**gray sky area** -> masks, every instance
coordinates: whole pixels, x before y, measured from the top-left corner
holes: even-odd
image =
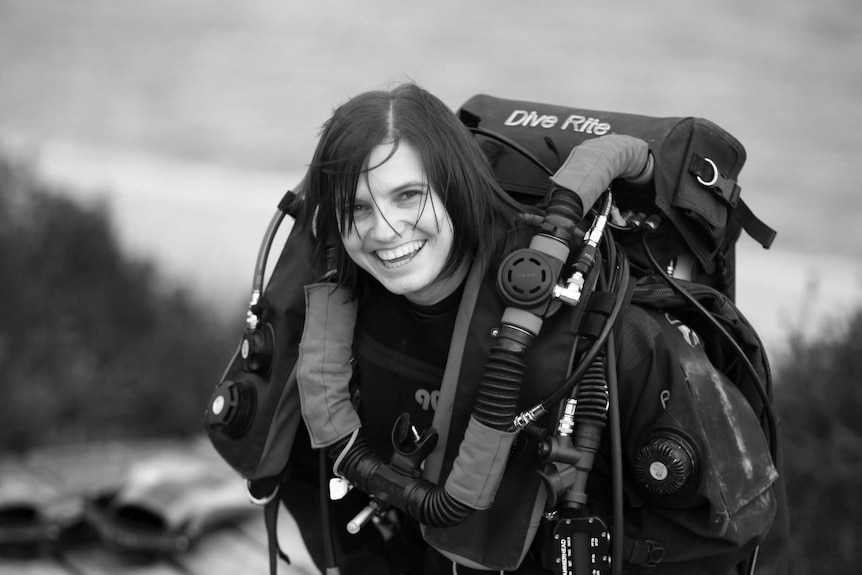
[[[739,181],[749,206],[780,233],[774,249],[766,253],[750,239],[740,244],[740,303],[772,339],[804,319],[803,306],[827,313],[859,294],[862,238],[856,223],[862,208],[857,176],[862,139],[862,4],[853,0],[728,2],[521,0],[441,1],[417,3],[391,0],[289,2],[57,0],[0,1],[0,145],[31,160],[50,177],[98,189],[113,206],[121,236],[132,246],[159,257],[168,269],[214,286],[216,296],[239,298],[249,280],[258,241],[281,193],[295,183],[311,156],[317,131],[333,107],[357,92],[414,79],[455,108],[475,93],[581,107],[658,116],[701,116],[719,124],[742,141],[749,157]]]

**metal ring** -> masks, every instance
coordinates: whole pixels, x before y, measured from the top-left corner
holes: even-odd
[[[703,159],[712,167],[713,171],[713,175],[712,179],[708,182],[704,181],[698,174],[696,177],[697,181],[702,185],[706,187],[711,187],[715,185],[718,180],[719,174],[716,164],[708,158]]]
[[[251,491],[251,480],[247,479],[246,482],[246,489],[248,497],[251,503],[257,505],[264,506],[269,503],[275,498],[279,491],[279,485],[276,486],[272,493],[262,498],[258,498],[253,495]]]

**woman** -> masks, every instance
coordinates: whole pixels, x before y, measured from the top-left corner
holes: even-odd
[[[362,423],[362,440],[387,460],[392,450],[390,436],[396,419],[408,412],[413,429],[424,431],[432,427],[462,291],[470,268],[483,269],[511,249],[517,237],[518,215],[524,210],[499,188],[484,155],[468,132],[443,103],[417,86],[408,84],[389,92],[368,92],[350,100],[326,123],[306,180],[305,222],[313,221],[319,238],[334,238],[334,267],[341,284],[348,287],[359,303],[354,337],[355,371],[360,379],[358,409]]]
[[[543,486],[555,484],[557,469],[543,464],[538,452],[543,435],[553,431],[556,421],[539,421],[534,435],[511,430],[512,415],[543,400],[567,378],[578,341],[577,315],[568,311],[542,315],[526,341],[518,334],[500,334],[496,327],[512,302],[499,297],[495,279],[502,259],[516,248],[526,246],[537,231],[520,217],[525,208],[510,199],[497,184],[487,158],[468,131],[442,102],[417,86],[408,83],[392,90],[363,93],[338,108],[323,130],[305,182],[304,212],[299,224],[313,227],[320,244],[318,259],[332,261],[331,283],[347,290],[356,318],[349,321],[351,413],[341,431],[328,440],[317,440],[312,424],[308,426],[314,447],[328,446],[334,472],[359,487],[332,506],[340,563],[345,572],[404,573],[469,573],[471,569],[529,573],[551,573],[556,552],[548,521],[557,497]],[[620,376],[621,414],[636,414],[645,389],[655,388],[685,374],[661,374],[679,348],[661,339],[675,337],[677,326],[634,306],[625,316],[622,343],[631,347]],[[590,475],[590,507],[585,493],[573,496],[569,507],[585,513],[607,512],[610,506],[610,480],[604,437],[595,472]],[[498,347],[513,348],[507,337],[530,349],[522,363],[523,378],[512,386],[506,376],[489,375],[486,360]],[[761,536],[759,526],[717,543],[722,560],[708,557],[704,572],[711,572],[724,561],[729,567],[745,561]],[[316,528],[304,524],[309,514],[299,472],[285,491],[285,503],[298,519],[311,553],[322,563]],[[372,492],[392,522],[380,521],[353,537],[340,528],[369,501],[363,491]],[[768,525],[776,508],[770,494],[762,494],[775,479],[767,477],[749,489]],[[579,200],[570,198],[553,226],[572,236],[582,210]],[[687,525],[672,513],[656,516],[634,509],[641,524],[672,523],[673,538]],[[627,554],[626,560],[650,568],[659,558],[655,552],[641,561],[637,540]],[[644,436],[650,427],[624,421],[623,427]],[[697,533],[695,541],[708,540],[713,534]],[[643,535],[635,528],[627,536]],[[705,353],[696,359],[708,364]],[[633,496],[636,508],[644,502]]]

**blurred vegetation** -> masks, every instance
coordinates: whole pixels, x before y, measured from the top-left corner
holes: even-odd
[[[0,395],[0,451],[73,441],[194,434],[202,431],[202,413],[208,397],[235,346],[238,333],[186,291],[161,285],[152,264],[132,260],[119,249],[105,208],[81,206],[39,184],[26,168],[0,161]],[[862,309],[850,315],[843,329],[815,337],[792,336],[786,353],[775,362],[776,407],[783,424],[785,471],[791,511],[794,573],[855,573],[862,557],[858,543],[862,528],[862,384]]]
[[[237,330],[222,329],[224,313],[214,313],[182,289],[163,285],[151,263],[135,260],[121,253],[105,206],[82,206],[40,184],[27,167],[0,159],[0,351],[0,450],[8,452],[46,444],[110,439],[184,435],[202,432],[203,409],[238,340]]]
[[[862,562],[862,474],[862,345],[862,309],[848,315],[840,325],[813,338],[797,334],[790,339],[788,353],[780,358],[775,373],[777,410],[782,420],[785,477],[791,510],[792,564],[796,575],[828,573],[858,573]]]

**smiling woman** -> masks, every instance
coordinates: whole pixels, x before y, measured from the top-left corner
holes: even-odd
[[[451,220],[438,194],[425,183],[424,169],[418,154],[408,142],[399,145],[385,144],[374,148],[369,157],[369,165],[374,166],[365,177],[360,180],[354,200],[353,224],[342,237],[344,248],[350,258],[392,293],[403,295],[415,304],[428,305],[436,303],[455,291],[467,275],[466,261],[453,274],[442,274],[452,250],[454,232]]]

